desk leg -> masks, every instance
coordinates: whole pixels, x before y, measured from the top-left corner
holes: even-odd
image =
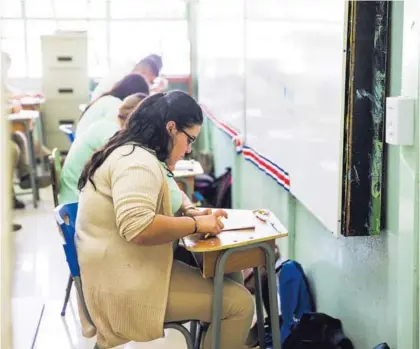
[[[30,179],[32,190],[33,200],[33,204],[34,208],[37,208],[38,204],[39,196],[37,181],[36,176],[37,178],[36,167],[36,162],[34,150],[33,138],[33,134],[26,122],[25,124],[25,131],[27,138],[28,141],[30,169]]]
[[[40,158],[44,173],[48,171],[49,171],[49,163],[46,156],[43,156],[43,151],[42,149],[44,145],[45,147],[45,139],[44,135],[42,118],[42,114],[40,111],[40,116],[37,120],[36,125],[37,123],[37,130],[39,143],[40,149]]]
[[[215,276],[213,281],[214,285],[213,291],[212,312],[212,319],[211,326],[212,324],[211,341],[211,349],[220,349],[221,318],[223,302],[222,293],[223,295],[224,268],[228,255],[227,250],[220,255],[217,262],[216,267],[216,271]]]
[[[261,246],[265,253],[266,257],[266,262],[268,281],[269,294],[271,325],[272,336],[273,344],[273,349],[281,349],[280,333],[278,301],[277,294],[277,280],[275,268],[275,255],[274,251],[271,246],[267,243],[263,243]]]
[[[38,183],[37,177],[38,179],[37,166],[36,157],[34,143],[34,135],[32,130],[31,129],[29,133],[30,135],[29,141],[30,155],[32,158],[31,163],[32,161],[31,167],[32,165],[34,170],[35,188],[36,198],[38,202],[40,199],[40,197]]]
[[[278,317],[279,311],[277,297],[277,288],[275,266],[275,256],[273,248],[266,242],[265,242],[224,250],[219,256],[217,260],[214,281],[213,295],[212,312],[212,318],[211,349],[220,349],[221,316],[222,310],[222,302],[224,271],[225,264],[229,256],[234,252],[257,248],[261,248],[265,254],[268,279],[271,325],[273,345],[273,349],[281,349],[280,334],[280,329]]]
[[[263,303],[262,294],[261,277],[260,272],[258,267],[254,267],[255,290],[256,305],[257,319],[258,332],[259,344],[259,348],[261,349],[265,349],[265,339],[264,320]]]
[[[196,344],[196,340],[198,331],[198,328],[197,321],[191,321],[190,324],[190,332],[194,345]]]

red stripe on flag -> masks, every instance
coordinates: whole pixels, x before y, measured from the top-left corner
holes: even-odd
[[[284,182],[286,186],[290,186],[290,179],[287,177],[280,171],[268,163],[266,162],[257,155],[252,152],[252,151],[245,149],[244,151],[243,149],[243,154],[251,158],[262,167],[268,170],[272,173],[283,182]]]
[[[238,136],[239,134],[236,130],[231,127],[224,122],[219,120],[215,117],[214,116],[207,107],[202,104],[200,104],[200,106],[205,114],[212,120],[221,128],[222,128],[228,132],[231,136]]]

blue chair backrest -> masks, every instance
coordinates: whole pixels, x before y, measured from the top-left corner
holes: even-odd
[[[54,209],[54,213],[57,224],[59,225],[63,234],[65,242],[63,246],[70,271],[75,283],[76,288],[86,320],[94,327],[96,327],[92,320],[88,311],[84,298],[80,273],[80,269],[77,256],[77,252],[75,242],[75,229],[78,207],[78,202],[74,203],[66,204],[58,206]]]
[[[66,134],[68,138],[70,143],[72,144],[73,143],[75,138],[75,134],[73,129],[73,125],[71,124],[63,124],[59,126],[59,128],[62,132]]]
[[[65,252],[68,265],[69,265],[70,271],[73,277],[80,277],[80,270],[77,258],[77,253],[75,243],[75,228],[78,206],[78,202],[57,206],[54,211],[56,222],[60,227],[64,237],[65,242],[63,246]]]

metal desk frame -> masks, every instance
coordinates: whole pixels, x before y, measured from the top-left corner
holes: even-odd
[[[273,349],[281,349],[280,336],[280,327],[278,319],[279,309],[278,310],[277,289],[275,266],[275,255],[272,246],[267,242],[261,242],[259,243],[227,249],[222,252],[218,258],[216,264],[216,271],[214,279],[214,285],[212,309],[212,322],[211,345],[211,349],[220,349],[221,316],[222,312],[224,271],[225,264],[231,254],[238,251],[242,251],[259,248],[264,252],[266,259],[266,264],[268,279],[271,325],[273,344]],[[261,277],[258,266],[254,268],[256,284],[256,291],[255,289],[258,330],[260,349],[265,349],[264,332],[264,319],[262,295],[261,281]]]

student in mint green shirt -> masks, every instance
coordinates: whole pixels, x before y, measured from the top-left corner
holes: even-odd
[[[125,123],[131,113],[141,102],[148,95],[144,93],[139,93],[126,97],[118,111],[112,116],[95,121],[85,129],[82,133],[78,135],[73,143],[67,156],[60,177],[60,182],[59,203],[64,204],[72,202],[77,202],[79,197],[78,182],[84,166],[95,151],[99,149],[117,132],[118,132]]]
[[[91,125],[98,121],[106,119],[115,120],[124,99],[131,95],[138,93],[149,95],[149,86],[145,78],[138,74],[133,73],[126,76],[120,81],[113,86],[111,90],[102,94],[87,105],[81,116],[76,128],[76,138],[88,130]]]

